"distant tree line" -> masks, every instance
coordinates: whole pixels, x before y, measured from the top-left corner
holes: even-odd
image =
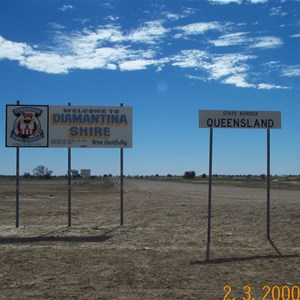
[[[25,172],[24,174],[24,178],[32,178],[47,179],[51,179],[53,178],[52,173],[53,175],[53,171],[48,169],[48,168],[43,165],[39,165],[33,169],[33,174],[32,176],[29,172]]]
[[[196,173],[195,171],[186,171],[183,176],[184,179],[195,179]]]
[[[32,176],[29,172],[25,172],[23,176],[25,178],[51,179],[57,176],[53,176],[53,171],[48,169],[45,165],[39,165],[33,169]],[[155,174],[153,175],[125,175],[124,177],[130,178],[143,179],[143,178],[148,179],[153,179],[163,177],[171,178],[176,177],[180,177],[179,175],[174,175],[170,174],[164,175]],[[254,175],[249,174],[247,175],[223,175],[213,174],[212,177],[229,178],[239,177],[250,178],[257,178],[266,179],[266,174]],[[181,178],[188,179],[196,179],[196,171],[185,171]],[[116,178],[120,177],[119,175],[115,176],[111,174],[106,174],[102,175],[96,176],[91,176],[90,179],[105,178]],[[71,178],[78,179],[83,178],[78,170],[72,168],[71,173]],[[204,173],[198,177],[204,179],[208,176]],[[300,175],[282,175],[286,177],[299,176],[300,178]],[[271,175],[271,177],[278,177],[278,175]],[[67,173],[64,177],[68,177]]]

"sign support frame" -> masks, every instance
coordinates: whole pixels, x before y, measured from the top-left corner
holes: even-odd
[[[6,105],[6,147],[16,147],[16,167],[15,165],[16,175],[15,187],[16,193],[16,205],[15,209],[16,215],[16,227],[19,227],[20,189],[20,147],[56,147],[50,144],[50,138],[49,134],[50,126],[50,118],[49,114],[52,107],[48,105],[25,105],[37,110],[37,112],[33,109],[33,114],[38,118],[43,112],[39,106],[46,107],[47,115],[45,113],[41,123],[39,119],[35,119],[34,125],[40,128],[47,128],[47,130],[40,130],[39,140],[46,138],[46,142],[34,143],[36,140],[32,141],[18,140],[17,144],[14,140],[12,144],[11,140],[11,135],[10,127],[12,123],[14,111],[12,107],[21,105],[19,100],[17,100],[15,105]],[[119,105],[122,109],[110,106],[108,107],[82,107],[75,107],[75,111],[81,112],[81,108],[85,112],[91,113],[90,110],[97,109],[97,113],[101,112],[99,108],[103,109],[102,110],[105,114],[107,109],[111,113],[117,114],[121,111],[123,117],[113,119],[112,124],[125,123],[128,129],[124,131],[114,131],[111,139],[107,140],[107,144],[99,143],[99,145],[106,145],[101,148],[120,148],[120,221],[121,227],[124,223],[124,148],[132,147],[132,107],[123,107],[123,102]],[[61,145],[67,145],[68,151],[68,169],[67,173],[68,179],[68,227],[71,227],[72,223],[72,154],[71,149],[73,145],[69,144],[69,140],[58,139],[52,144]],[[103,121],[95,121],[98,120],[104,120],[96,117],[90,123],[95,123],[99,122],[101,126]],[[107,134],[111,138],[110,133],[110,126],[103,136]],[[69,108],[65,111],[69,113],[71,106],[71,102],[68,103]],[[21,113],[27,109],[19,108]],[[74,122],[80,122],[81,119],[77,118]],[[102,133],[98,129],[97,134]],[[80,145],[80,147],[86,147],[86,145]],[[111,122],[109,117],[107,122]],[[116,147],[111,147],[110,145],[114,145]],[[91,125],[90,129],[94,127]],[[114,129],[118,127],[115,125]]]
[[[227,120],[227,116],[237,115],[238,111],[199,111],[199,128],[210,128],[209,153],[209,175],[208,198],[208,219],[207,240],[206,259],[208,262],[210,258],[211,236],[211,217],[212,195],[212,172],[213,138],[213,128],[256,128],[256,124],[259,124],[258,119],[252,124],[244,119],[240,119],[240,121],[236,122],[231,119]],[[266,177],[267,185],[267,211],[266,215],[267,219],[266,230],[267,239],[271,242],[271,207],[270,190],[271,186],[270,159],[270,128],[281,128],[281,112],[247,112],[248,114],[256,116],[260,113],[264,114],[264,117],[269,116],[275,117],[271,119],[271,123],[265,121],[265,123],[262,122],[261,124],[265,124],[266,128],[267,136],[267,155],[266,159],[267,167],[267,179]],[[220,112],[223,112],[223,118],[219,119],[218,123],[214,124],[213,117],[219,117]],[[202,120],[206,118],[206,123]],[[240,115],[242,115],[242,111],[240,111]],[[208,113],[210,115],[208,118]],[[272,126],[268,125],[271,124]]]
[[[209,261],[210,257],[211,235],[211,221],[212,199],[212,171],[213,149],[213,128],[210,128],[209,149],[209,175],[208,198],[208,215],[207,238],[206,260]],[[270,237],[271,231],[270,225],[271,221],[271,212],[270,214],[271,209],[270,188],[270,177],[271,179],[270,170],[270,128],[267,128],[267,239],[271,241],[271,235]]]

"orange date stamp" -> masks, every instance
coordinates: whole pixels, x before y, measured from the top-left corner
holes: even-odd
[[[222,300],[300,300],[300,286],[296,285],[291,286],[287,285],[280,286],[276,285],[270,286],[271,285],[266,285],[261,288],[260,295],[255,295],[250,285],[245,285],[239,289],[235,288],[235,289],[230,286],[231,285],[227,285],[223,287],[225,294]],[[243,294],[242,298],[240,297],[234,297],[234,292],[238,292]]]

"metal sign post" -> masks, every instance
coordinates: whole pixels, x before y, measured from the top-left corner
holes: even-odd
[[[71,168],[71,149],[69,146],[68,151],[68,226],[71,227],[71,197],[72,187],[71,183],[72,179]]]
[[[210,137],[209,156],[209,180],[208,199],[208,224],[207,239],[207,243],[206,260],[209,260],[210,254],[211,233],[211,214],[212,190],[212,165],[213,145],[213,128],[210,128]]]
[[[68,147],[68,226],[71,227],[71,197],[72,187],[71,183],[72,179],[71,166],[71,147]],[[70,104],[72,103],[68,103],[68,106],[72,105]]]
[[[20,190],[19,186],[20,180],[20,148],[18,147],[16,147],[16,227],[19,227],[19,198]],[[17,101],[17,105],[20,105],[20,101]]]
[[[20,159],[19,152],[20,148],[18,147],[16,147],[16,227],[19,227],[19,195],[20,191],[19,187],[20,177],[19,173]]]
[[[210,256],[211,236],[211,217],[212,195],[212,159],[213,137],[213,128],[229,128],[262,129],[267,129],[267,237],[270,241],[270,222],[271,218],[270,213],[270,140],[270,129],[277,129],[281,128],[281,112],[267,111],[238,111],[204,110],[199,112],[199,128],[210,128],[210,138],[209,161],[209,177],[208,200],[208,222],[207,241],[206,260],[209,260]]]
[[[123,148],[120,148],[120,225],[122,226],[124,223],[124,205],[123,201],[124,189],[124,182],[123,165]],[[121,103],[121,107],[123,107],[123,103]]]
[[[120,225],[122,226],[124,223],[124,197],[123,199],[124,191],[124,184],[123,167],[123,148],[120,148]]]
[[[270,130],[268,127],[267,132],[267,237],[270,241]]]

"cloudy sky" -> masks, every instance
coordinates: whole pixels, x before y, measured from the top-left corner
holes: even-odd
[[[299,131],[300,94],[299,90],[300,62],[300,0],[194,0],[150,1],[146,0],[76,1],[0,0],[0,84],[1,118],[5,127],[5,105],[14,103],[19,100],[24,104],[64,105],[70,102],[75,105],[96,105],[107,106],[123,104],[134,107],[134,148],[126,150],[126,174],[180,174],[190,169],[200,173],[207,172],[208,131],[198,128],[198,109],[267,110],[282,111],[282,129],[272,131],[272,173],[289,174],[300,174],[299,152],[300,148]],[[256,174],[265,173],[265,130],[218,130],[215,135],[214,169],[216,173]],[[118,150],[74,149],[74,168],[91,168],[95,174],[118,173]],[[41,162],[58,174],[65,173],[66,154],[63,150],[43,149],[22,149],[24,161],[21,170],[29,172]],[[4,136],[1,142],[2,174],[14,174],[14,149],[5,149]]]

